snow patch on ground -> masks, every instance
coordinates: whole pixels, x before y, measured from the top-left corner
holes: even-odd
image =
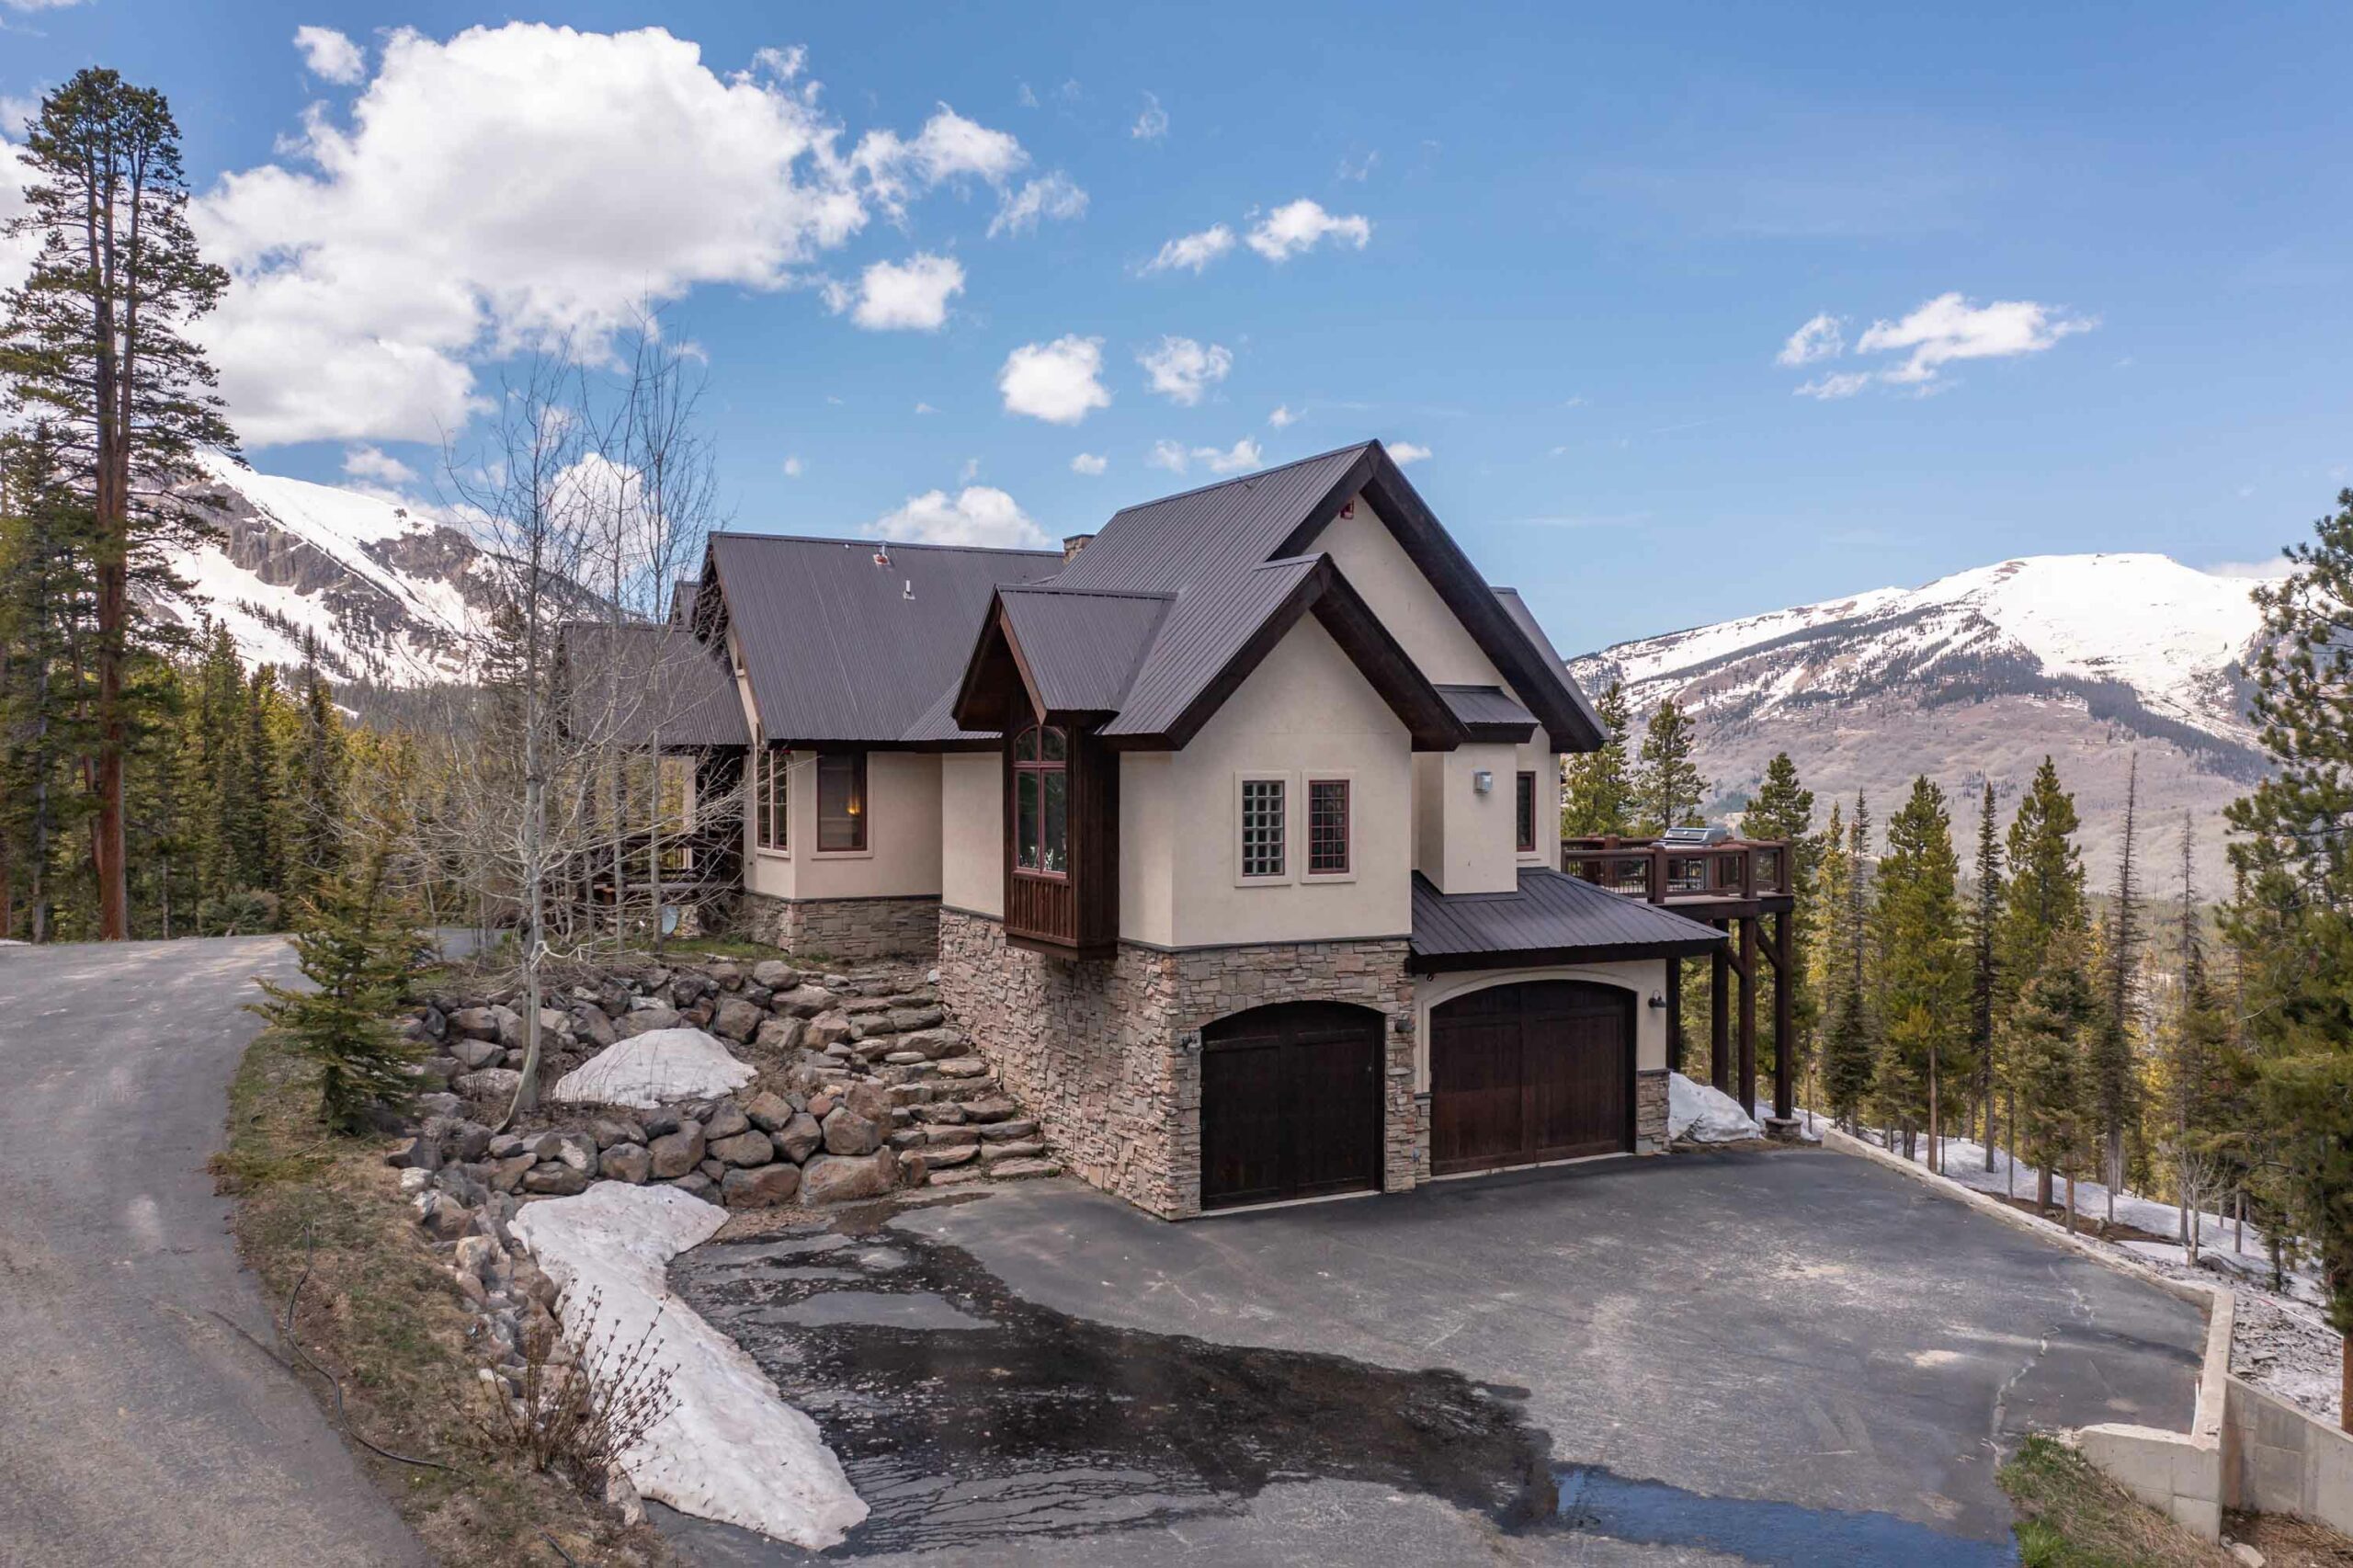
[[[619,1345],[631,1345],[653,1324],[649,1353],[669,1374],[675,1408],[620,1459],[638,1493],[693,1515],[739,1526],[812,1551],[835,1546],[869,1513],[812,1419],[784,1403],[774,1385],[744,1351],[667,1290],[666,1265],[674,1256],[706,1240],[724,1223],[726,1211],[676,1188],[601,1181],[578,1196],[531,1201],[515,1219],[512,1229],[564,1291],[566,1323],[597,1294],[597,1338],[611,1329]]]
[[[1669,1074],[1668,1139],[1702,1143],[1740,1142],[1763,1137],[1763,1128],[1743,1111],[1738,1102],[1724,1093],[1676,1073]]]
[[[755,1069],[734,1058],[721,1040],[700,1028],[683,1027],[648,1031],[608,1048],[558,1081],[551,1094],[555,1101],[622,1106],[648,1109],[687,1099],[712,1097],[738,1090],[756,1076]]]

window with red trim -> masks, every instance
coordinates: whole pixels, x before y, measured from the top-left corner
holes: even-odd
[[[1536,803],[1536,774],[1531,771],[1521,771],[1517,776],[1516,814],[1518,850],[1522,853],[1534,853],[1537,848]]]
[[[1350,870],[1350,782],[1344,778],[1310,778],[1307,782],[1308,830],[1307,871],[1310,876],[1346,876]]]

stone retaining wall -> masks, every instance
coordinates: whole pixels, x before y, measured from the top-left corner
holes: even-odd
[[[1662,1153],[1669,1150],[1669,1071],[1665,1069],[1637,1071],[1635,1114],[1636,1152],[1642,1153]]]
[[[1198,1031],[1219,1017],[1270,1003],[1317,1000],[1358,1004],[1383,1013],[1386,1050],[1384,1187],[1409,1189],[1420,1176],[1421,1119],[1413,1091],[1412,991],[1405,941],[1335,941],[1165,951],[1123,943],[1112,959],[1077,962],[1051,959],[1006,944],[1001,921],[949,909],[938,916],[939,994],[1010,1091],[1026,1103],[1074,1174],[1154,1213],[1176,1219],[1200,1211],[1200,1078]]]
[[[860,960],[897,957],[928,959],[939,942],[939,900],[931,896],[790,900],[747,892],[740,896],[733,923],[737,935],[797,954],[821,955],[835,960]]]

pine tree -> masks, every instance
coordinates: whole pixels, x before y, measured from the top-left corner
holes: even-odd
[[[2225,921],[2240,958],[2246,1012],[2259,1044],[2262,1105],[2273,1125],[2294,1215],[2319,1256],[2333,1325],[2347,1338],[2342,1375],[2344,1423],[2353,1431],[2353,488],[2337,494],[2337,512],[2316,522],[2314,539],[2290,548],[2290,576],[2256,591],[2267,633],[2254,665],[2253,721],[2275,770],[2228,812],[2237,835],[2229,853],[2242,885]]]
[[[1996,958],[2004,889],[2003,865],[1996,826],[1996,801],[1994,785],[1987,779],[1983,788],[1977,845],[1973,864],[1975,881],[1968,933],[1972,962],[1970,1045],[1977,1060],[1976,1091],[1982,1125],[1984,1170],[1994,1169],[1995,1051],[1995,1013],[1998,971]]]
[[[188,475],[198,447],[233,448],[207,360],[183,328],[212,309],[228,283],[226,272],[201,261],[185,213],[188,198],[175,122],[161,94],[130,85],[112,71],[88,67],[43,98],[19,151],[27,171],[22,210],[5,232],[39,244],[29,274],[0,301],[0,368],[5,368],[6,413],[52,422],[74,458],[65,469],[90,519],[89,567],[96,590],[88,663],[92,673],[91,830],[97,936],[119,940],[131,935],[124,767],[141,728],[139,665],[145,630],[131,587],[160,541],[195,526],[168,507],[174,482]]]
[[[1742,832],[1749,838],[1788,845],[1790,886],[1794,899],[1790,937],[1793,955],[1804,955],[1811,950],[1816,867],[1822,857],[1822,844],[1813,832],[1813,792],[1802,787],[1793,760],[1783,751],[1769,762],[1762,784],[1743,815]],[[1818,1025],[1819,1002],[1798,972],[1785,977],[1768,964],[1761,976],[1760,1006],[1772,1007],[1778,988],[1786,983],[1792,987],[1792,1082],[1811,1054],[1807,1048]]]
[[[303,898],[338,870],[341,856],[342,786],[346,764],[341,727],[327,682],[319,665],[315,632],[304,631],[303,662],[299,677],[299,729],[297,744],[290,751],[286,796],[289,807],[287,869],[290,892]]]
[[[89,573],[88,516],[61,475],[68,455],[53,426],[40,421],[0,438],[0,934],[44,943],[59,934],[59,904],[71,873],[64,846],[85,816],[85,800],[73,786],[69,764],[90,744],[86,674],[81,653],[96,599]]]
[[[1806,994],[1815,999],[1822,1028],[1823,1050],[1817,1059],[1828,1052],[1831,1029],[1838,1018],[1847,987],[1846,954],[1850,947],[1847,933],[1851,870],[1842,805],[1835,800],[1821,839],[1822,847],[1814,876],[1814,902],[1819,913],[1811,929],[1806,965]]]
[[[1634,777],[1634,800],[1639,832],[1650,835],[1661,834],[1668,827],[1696,824],[1711,789],[1693,759],[1696,743],[1692,721],[1672,697],[1664,698],[1650,717],[1638,755],[1638,766]]]
[[[270,1000],[253,1008],[287,1035],[293,1050],[318,1067],[322,1119],[340,1131],[361,1131],[378,1108],[404,1106],[412,1088],[411,1068],[419,1049],[398,1034],[388,1020],[416,973],[420,943],[389,891],[385,854],[372,852],[357,879],[333,878],[303,909],[301,928],[293,938],[300,968],[313,988],[303,991],[260,981]]]
[[[1943,1074],[1961,1052],[1969,971],[1960,917],[1957,861],[1951,843],[1949,813],[1942,791],[1924,776],[1916,778],[1905,804],[1888,823],[1888,849],[1880,862],[1872,913],[1882,1047],[1877,1093],[1883,1107],[1907,1137],[1924,1126],[1929,1134],[1929,1167],[1941,1170]]]
[[[1598,699],[1597,712],[1608,738],[1599,750],[1569,756],[1565,770],[1563,831],[1564,836],[1627,835],[1632,834],[1633,790],[1628,768],[1627,742],[1631,722],[1622,684],[1614,680]]]
[[[1841,988],[1834,1006],[1824,1048],[1824,1081],[1834,1119],[1859,1131],[1860,1112],[1876,1077],[1878,1053],[1870,1035],[1864,998],[1859,989],[1848,984]]]
[[[238,883],[244,890],[275,898],[282,892],[284,879],[281,860],[278,749],[271,729],[272,711],[278,699],[274,667],[265,665],[256,669],[244,688],[233,813],[231,820]]]
[[[2091,1066],[2094,1097],[2102,1137],[2108,1222],[2114,1222],[2115,1190],[2123,1181],[2126,1124],[2138,1117],[2139,1085],[2133,1040],[2132,993],[2139,947],[2138,892],[2134,863],[2137,809],[2137,752],[2131,763],[2116,892],[2107,931],[2107,1008],[2096,1039]]]
[[[2041,970],[2049,945],[2063,933],[2081,940],[2088,935],[2083,869],[2074,837],[2080,824],[2072,796],[2063,790],[2053,761],[2044,757],[2009,829],[2007,838],[2008,881],[2005,892],[1997,965],[1996,1017],[2006,1012],[2018,989]]]
[[[2052,1173],[2063,1173],[2069,1184],[2067,1228],[2074,1229],[2074,1180],[2089,1145],[2092,1119],[2086,1081],[2086,1036],[2097,1027],[2100,1005],[2086,972],[2083,937],[2074,929],[2063,928],[2049,945],[2038,971],[2017,999],[2005,1024],[2004,1055],[2013,1063],[2021,1088],[2017,1131],[2022,1150],[2039,1172],[2038,1206],[2046,1212],[2052,1201]]]

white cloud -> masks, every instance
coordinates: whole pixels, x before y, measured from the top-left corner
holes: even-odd
[[[1355,161],[1343,157],[1336,171],[1338,178],[1358,183],[1364,183],[1379,165],[1380,155],[1378,150],[1370,150]]]
[[[1369,244],[1370,222],[1361,216],[1337,216],[1328,213],[1317,201],[1302,198],[1275,209],[1252,228],[1245,241],[1252,249],[1270,261],[1280,262],[1312,248],[1327,237],[1361,250]]]
[[[1839,318],[1822,312],[1815,315],[1790,334],[1778,356],[1776,363],[1787,367],[1796,367],[1839,356],[1844,347],[1843,327]]]
[[[1431,449],[1413,442],[1403,440],[1386,444],[1386,449],[1392,459],[1401,466],[1424,460],[1432,455]]]
[[[782,461],[781,469],[786,477],[796,479],[802,476],[805,472],[804,460],[797,455],[788,455]]]
[[[81,0],[0,0],[0,5],[5,5],[6,8],[28,13],[53,9],[63,9],[81,3]]]
[[[1029,161],[1016,137],[962,117],[943,102],[913,140],[904,140],[890,130],[869,131],[858,142],[850,162],[868,176],[877,200],[893,215],[902,210],[913,187],[930,188],[962,178],[976,177],[999,189]]]
[[[409,464],[370,444],[359,443],[347,448],[342,461],[342,472],[354,480],[391,488],[404,487],[415,483],[419,476]]]
[[[915,404],[914,412],[918,415],[926,415],[938,414],[938,410],[934,406],[926,402],[919,401]]]
[[[231,269],[233,288],[198,331],[218,367],[233,420],[249,447],[303,440],[438,440],[481,406],[475,378],[482,364],[526,348],[561,347],[593,361],[644,303],[663,304],[704,285],[772,290],[807,282],[809,265],[860,231],[877,208],[895,216],[915,191],[969,176],[1002,188],[1028,159],[1016,140],[941,108],[912,140],[878,131],[844,153],[842,126],[822,112],[798,51],[763,51],[747,71],[715,74],[695,44],[655,28],[610,35],[519,22],[471,28],[441,40],[405,28],[385,35],[373,72],[345,109],[314,105],[275,162],[225,176],[191,208],[205,255]]]
[[[991,239],[1002,234],[1018,234],[1034,230],[1043,217],[1063,222],[1083,216],[1088,202],[1087,194],[1063,173],[1057,171],[1028,181],[1016,192],[1008,192],[986,232]]]
[[[1293,411],[1286,403],[1279,406],[1268,416],[1268,424],[1276,429],[1285,429],[1302,416],[1301,411]]]
[[[2097,324],[2096,318],[2072,316],[2054,307],[2029,301],[1999,301],[1978,306],[1955,291],[1930,300],[1897,321],[1877,320],[1853,343],[1854,355],[1902,355],[1897,363],[1815,376],[1795,387],[1796,394],[1826,401],[1851,397],[1875,384],[1906,388],[1923,396],[1949,386],[1943,373],[1952,363],[1972,359],[2014,358],[2045,351],[2065,337],[2091,330]],[[1842,320],[1824,312],[1806,322],[1787,338],[1776,362],[1786,367],[1802,366],[1838,357],[1845,347]]]
[[[28,157],[18,146],[0,139],[0,290],[17,285],[30,268],[41,247],[40,236],[31,232],[10,234],[9,222],[29,210],[26,190],[31,180],[31,166]]]
[[[1040,101],[1030,85],[1024,81],[1017,84],[1017,101],[1020,107],[1033,109],[1040,107]]]
[[[1169,119],[1155,94],[1145,92],[1145,106],[1131,127],[1130,133],[1132,139],[1156,141],[1165,139],[1169,130]]]
[[[1000,372],[998,382],[1006,410],[1058,424],[1076,425],[1092,410],[1109,405],[1112,397],[1100,382],[1102,339],[1068,335],[1049,343],[1023,345],[1009,354]]]
[[[348,36],[334,28],[308,25],[298,27],[292,40],[303,57],[306,70],[312,74],[331,83],[347,85],[358,83],[365,74],[365,58],[360,49]]]
[[[1147,465],[1182,474],[1191,462],[1198,461],[1213,473],[1222,475],[1254,470],[1263,466],[1263,452],[1257,441],[1246,437],[1238,440],[1232,448],[1223,449],[1204,446],[1188,449],[1179,443],[1165,438],[1156,441],[1146,457]]]
[[[979,476],[982,466],[981,460],[977,457],[970,457],[961,466],[960,472],[960,483],[968,484]]]
[[[1081,452],[1073,457],[1069,465],[1072,472],[1086,476],[1099,476],[1108,470],[1108,459],[1101,455]]]
[[[1151,390],[1183,406],[1197,405],[1207,389],[1226,378],[1232,365],[1232,354],[1224,347],[1213,344],[1206,346],[1188,337],[1164,335],[1158,346],[1138,356],[1138,361],[1149,373]]]
[[[870,536],[906,542],[1012,548],[1043,548],[1053,542],[1041,528],[1026,516],[1006,492],[993,487],[972,485],[963,488],[952,498],[938,488],[909,498],[901,507],[876,520],[865,529]]]
[[[964,291],[964,273],[961,264],[951,257],[918,253],[903,263],[884,261],[872,264],[862,272],[853,305],[851,290],[837,284],[827,289],[828,302],[837,312],[847,308],[856,325],[868,330],[939,330],[947,319],[949,299]]]
[[[1227,254],[1236,242],[1233,230],[1221,222],[1207,230],[1166,241],[1153,259],[1142,270],[1147,274],[1184,267],[1199,274],[1213,261]]]

